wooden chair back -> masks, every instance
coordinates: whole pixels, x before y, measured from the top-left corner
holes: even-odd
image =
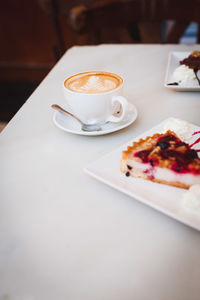
[[[142,24],[146,25],[146,35],[148,35],[148,29],[160,27],[164,20],[173,20],[174,22],[169,32],[163,38],[163,27],[160,31],[160,41],[158,38],[158,42],[163,43],[177,43],[189,24],[193,22],[200,24],[200,0],[103,0],[99,1],[95,1],[76,6],[70,9],[68,16],[69,23],[73,31],[78,35],[85,33],[93,33],[96,37],[97,42],[101,42],[101,31],[104,29],[114,30],[121,27],[128,29],[131,37],[131,28],[135,29],[133,25],[137,25],[142,28]],[[140,42],[145,42],[140,35]],[[153,42],[153,31],[151,30],[152,40]]]

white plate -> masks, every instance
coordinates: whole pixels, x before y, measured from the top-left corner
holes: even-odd
[[[158,210],[167,215],[177,220],[198,230],[200,230],[200,214],[189,213],[183,206],[182,194],[187,191],[184,189],[178,188],[156,183],[139,178],[127,177],[122,173],[120,171],[120,163],[122,151],[126,149],[128,145],[131,145],[133,141],[153,134],[157,132],[164,132],[164,123],[170,120],[167,119],[156,127],[146,132],[140,136],[131,140],[131,141],[87,166],[84,171],[102,182],[132,197],[153,208]],[[191,124],[192,129],[197,132],[200,128]]]
[[[81,126],[79,122],[73,118],[65,114],[58,111],[55,112],[53,116],[53,121],[56,126],[60,129],[70,133],[81,135],[94,136],[99,135],[103,135],[117,131],[126,127],[133,123],[137,117],[137,110],[135,106],[131,104],[129,104],[129,111],[127,116],[124,121],[123,121],[119,123],[108,123],[101,126],[102,130],[100,131],[87,132],[81,130]],[[66,105],[64,106],[63,106],[66,110],[70,111],[69,107]]]
[[[168,61],[166,73],[165,80],[165,84],[164,84],[166,88],[178,91],[193,91],[191,92],[197,91],[195,92],[200,91],[200,87],[198,84],[198,82],[196,86],[182,86],[184,85],[179,86],[171,85],[167,85],[171,82],[171,78],[173,73],[176,68],[180,65],[179,62],[190,55],[192,53],[190,52],[170,52],[168,57]]]

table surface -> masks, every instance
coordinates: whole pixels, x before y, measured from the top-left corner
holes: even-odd
[[[184,119],[200,126],[200,93],[170,91],[164,87],[164,81],[169,51],[191,51],[200,47],[179,45],[101,45],[97,46],[74,47],[66,53],[14,117],[0,135],[0,299],[7,300],[104,300],[138,299],[171,300],[200,300],[200,233],[121,193],[88,176],[82,169],[93,161],[123,144],[169,117],[175,117]],[[53,110],[49,107],[53,103],[63,104],[62,83],[67,76],[75,73],[94,69],[114,72],[124,77],[125,82],[124,95],[137,107],[139,114],[137,120],[127,128],[109,135],[92,137],[74,135],[60,130],[52,122]]]

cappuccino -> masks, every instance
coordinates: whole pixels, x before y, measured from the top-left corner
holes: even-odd
[[[66,99],[68,105],[73,114],[79,118],[84,124],[104,124],[108,122],[118,123],[125,119],[128,111],[128,101],[122,96],[123,84],[123,79],[116,74],[111,73],[102,71],[90,71],[88,72],[80,73],[72,76],[64,80],[63,89],[64,95]],[[116,115],[116,107],[119,108],[120,114]]]
[[[65,87],[70,90],[74,92],[89,94],[94,94],[105,93],[113,90],[117,88],[121,85],[122,85],[123,81],[121,77],[115,74],[107,72],[84,72],[86,73],[82,73],[74,75],[65,80]]]

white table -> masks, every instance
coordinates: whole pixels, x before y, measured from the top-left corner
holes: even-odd
[[[68,51],[18,112],[1,134],[0,139],[0,299],[5,300],[147,300],[200,300],[200,233],[91,178],[83,172],[83,168],[93,161],[171,116],[181,118],[200,126],[200,93],[178,93],[164,88],[164,79],[169,51],[192,51],[200,46],[156,45],[102,45],[94,47],[75,47]],[[115,72],[125,78],[125,94],[137,107],[139,114],[137,121],[127,128],[109,135],[93,137],[73,135],[60,130],[52,122],[53,110],[49,107],[53,103],[63,104],[62,82],[70,74],[93,69]]]

